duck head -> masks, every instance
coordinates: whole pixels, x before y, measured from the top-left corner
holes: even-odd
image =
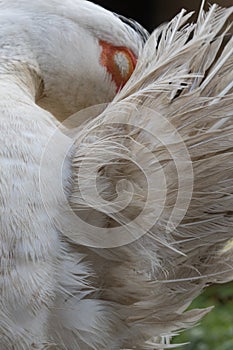
[[[36,73],[40,80],[39,89],[36,88],[36,98],[39,105],[53,114],[57,119],[62,120],[69,115],[89,106],[109,102],[127,81],[135,68],[136,62],[148,33],[140,25],[133,21],[127,20],[97,5],[85,0],[40,0],[36,1],[26,0],[2,0],[0,4],[0,29],[2,33],[0,41],[4,50],[0,50],[0,56],[6,56],[9,60],[18,60],[30,65]]]

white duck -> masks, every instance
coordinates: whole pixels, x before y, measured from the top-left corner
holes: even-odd
[[[202,9],[196,25],[184,26],[190,16],[182,12],[168,24],[156,30],[142,49],[145,32],[138,24],[136,30],[111,13],[85,0],[59,0],[31,2],[27,0],[2,0],[0,4],[0,47],[1,71],[0,82],[1,102],[0,107],[1,145],[0,149],[1,175],[0,189],[1,231],[1,271],[0,350],[54,349],[83,350],[116,349],[150,349],[167,347],[168,337],[175,331],[190,326],[209,310],[193,310],[185,313],[186,308],[208,283],[232,280],[231,238],[232,222],[231,208],[233,191],[232,164],[233,57],[232,40],[224,47],[222,55],[223,28],[233,9],[222,10],[213,5],[206,16]],[[117,95],[103,113],[98,113],[103,106],[91,108],[60,124],[68,116],[86,107],[110,101],[118,90]],[[126,83],[134,68],[137,55],[139,59],[131,79]]]

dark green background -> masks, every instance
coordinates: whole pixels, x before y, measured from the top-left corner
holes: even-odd
[[[198,308],[203,308],[209,306],[216,306],[208,315],[204,317],[199,325],[188,331],[184,332],[179,336],[174,339],[173,343],[181,343],[190,342],[190,344],[180,347],[176,349],[183,350],[233,350],[233,283],[229,283],[229,284],[212,286],[207,288],[205,292],[194,301],[191,306]]]

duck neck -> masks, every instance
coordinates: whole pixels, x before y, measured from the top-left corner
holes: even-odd
[[[42,82],[39,76],[37,67],[33,67],[32,65],[16,60],[5,60],[1,59],[0,66],[0,94],[1,96],[0,105],[4,105],[14,103],[23,103],[34,104],[37,98],[40,93]]]

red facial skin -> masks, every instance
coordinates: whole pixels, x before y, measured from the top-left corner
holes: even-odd
[[[102,48],[101,59],[101,63],[107,70],[111,75],[113,80],[116,85],[117,89],[117,92],[124,86],[132,74],[135,68],[137,61],[137,59],[134,53],[129,49],[125,47],[121,46],[113,46],[113,45],[101,40],[100,44]],[[128,65],[128,72],[123,76],[121,71],[115,60],[117,54],[122,54],[127,61]]]

